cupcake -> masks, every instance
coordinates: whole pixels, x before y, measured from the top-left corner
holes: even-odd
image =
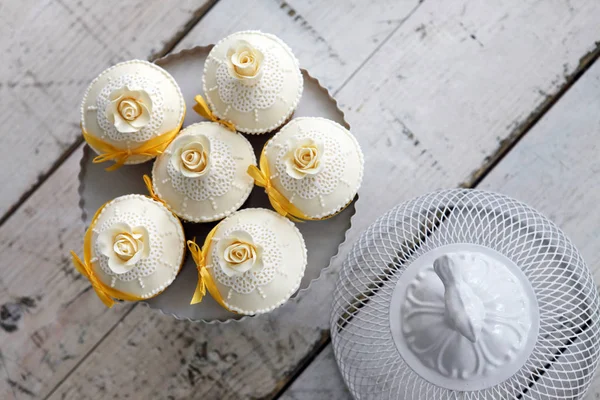
[[[199,284],[191,304],[201,301],[203,293],[207,289],[214,298],[224,307],[234,312],[249,315],[259,314],[271,311],[286,302],[298,289],[306,267],[307,259],[306,247],[302,235],[291,221],[270,210],[249,208],[236,212],[218,224],[208,236],[202,249],[192,243],[188,242],[198,266],[199,274]]]
[[[185,251],[185,239],[181,223],[164,205],[145,196],[139,195],[125,195],[108,202],[97,211],[85,235],[84,242],[84,256],[82,260],[72,252],[75,267],[90,280],[94,289],[102,301],[110,308],[114,303],[114,299],[136,301],[151,298],[163,291],[173,282],[183,263]]]
[[[159,154],[177,134],[183,122],[186,109],[184,100],[179,87],[171,75],[156,65],[142,60],[133,60],[120,63],[104,71],[92,81],[83,98],[81,109],[81,126],[84,138],[90,146],[98,155],[93,162],[113,161],[114,165],[107,169],[112,170],[126,164],[137,164],[150,160]]]
[[[363,155],[355,138],[346,128],[331,120],[313,117],[294,118],[280,130],[265,146],[261,155],[260,170],[250,166],[249,172],[255,179],[257,185],[265,187],[272,205],[280,213],[300,220],[322,220],[335,215],[349,205],[356,195],[361,184],[363,173]]]
[[[257,165],[253,149],[247,139],[240,134],[230,131],[219,123],[211,122],[201,122],[186,127],[179,135],[155,161],[152,173],[153,188],[156,195],[165,202],[174,213],[183,219],[193,222],[209,222],[222,219],[241,207],[248,197],[253,187],[253,179],[246,173],[249,165]]]
[[[203,88],[208,105],[213,114],[221,120],[230,121],[238,131],[253,134],[261,134],[277,129],[289,119],[297,106],[303,90],[303,79],[297,60],[289,47],[276,36],[256,31],[244,31],[235,33],[223,39],[211,50],[204,67]]]

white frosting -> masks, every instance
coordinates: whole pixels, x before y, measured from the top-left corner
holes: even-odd
[[[241,135],[230,131],[218,123],[210,122],[201,122],[186,127],[155,162],[152,171],[154,189],[158,196],[166,202],[174,213],[186,220],[194,222],[207,222],[219,220],[239,209],[248,197],[253,187],[253,180],[247,173],[248,165],[256,165],[256,158],[248,140]],[[206,167],[196,177],[180,163],[182,149],[200,149],[200,144],[206,155]]]
[[[265,151],[273,184],[276,189],[306,215],[312,218],[320,219],[337,213],[353,200],[361,184],[363,173],[363,155],[355,138],[348,130],[333,121],[322,118],[303,117],[293,119],[287,124],[266,144]],[[295,164],[291,158],[302,148],[310,148],[317,154],[307,154],[305,173],[301,173],[303,163]]]
[[[127,195],[116,198],[106,205],[97,218],[92,237],[92,263],[94,271],[101,282],[122,292],[143,298],[153,297],[163,291],[173,282],[179,271],[184,258],[185,241],[183,227],[177,218],[162,204],[142,195]],[[119,248],[117,242],[134,238],[129,245],[133,246],[130,260],[136,261],[127,266],[127,258],[120,263],[113,263],[119,257],[108,252],[111,248],[120,253],[129,253],[127,247]],[[111,237],[115,247],[109,243]],[[126,234],[117,236],[122,231]]]
[[[148,140],[174,129],[182,122],[185,112],[185,103],[179,87],[171,75],[163,69],[146,61],[132,60],[117,64],[107,69],[91,82],[84,96],[81,107],[81,125],[86,132],[120,149],[126,150],[138,147]],[[119,105],[114,103],[118,94],[124,94],[127,103],[121,105],[121,113],[126,116],[128,112],[133,114],[131,121],[118,117]],[[147,161],[152,157],[146,156],[130,156],[125,164],[135,164]],[[139,117],[136,112],[135,98],[145,105],[139,105]]]
[[[306,267],[307,259],[306,247],[302,235],[292,222],[273,211],[262,209],[244,209],[233,214],[219,224],[209,249],[207,267],[227,307],[236,312],[250,315],[268,312],[285,303],[298,289]],[[222,267],[231,258],[227,251],[237,241],[250,244],[255,249],[253,261],[251,252],[238,251],[239,267],[245,269],[241,274],[230,271],[238,266],[230,264]],[[226,241],[222,246],[221,241]]]
[[[298,104],[303,90],[303,79],[297,60],[289,47],[276,36],[256,31],[245,31],[235,33],[221,40],[211,51],[205,64],[203,79],[203,89],[210,108],[218,118],[233,121],[238,131],[246,133],[259,134],[275,130],[289,118]]]

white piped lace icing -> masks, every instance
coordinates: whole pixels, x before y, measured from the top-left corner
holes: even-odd
[[[224,195],[230,190],[235,176],[236,167],[236,163],[233,157],[230,146],[226,143],[218,139],[211,137],[207,137],[211,144],[210,161],[210,169],[205,176],[198,178],[192,178],[186,177],[178,170],[173,167],[171,163],[167,163],[167,171],[171,179],[171,184],[176,191],[196,201],[203,201],[210,198],[216,198]]]
[[[240,224],[225,231],[222,237],[228,237],[233,231],[244,231],[249,233],[257,244],[263,248],[262,259],[264,265],[262,269],[256,272],[248,271],[242,275],[229,277],[225,274],[217,264],[213,265],[214,270],[214,274],[220,283],[232,289],[236,292],[242,294],[249,294],[263,286],[268,284],[274,279],[277,269],[281,267],[282,263],[282,258],[277,237],[267,226],[252,224]],[[218,260],[217,250],[218,246],[213,246],[212,260]]]
[[[163,247],[162,240],[154,223],[146,215],[129,212],[125,212],[113,217],[105,221],[97,230],[100,233],[111,227],[116,223],[123,222],[133,226],[144,226],[147,230],[149,235],[150,253],[148,257],[137,262],[134,268],[127,272],[122,274],[116,274],[108,267],[108,257],[101,253],[97,242],[96,245],[96,254],[98,258],[100,266],[105,274],[122,281],[127,282],[139,279],[153,274],[156,270],[158,264],[163,254],[162,249]]]
[[[102,89],[97,98],[96,103],[97,109],[101,111],[97,113],[98,124],[104,132],[110,139],[119,141],[130,140],[137,142],[144,142],[155,136],[162,124],[164,117],[164,99],[162,94],[158,89],[148,78],[138,74],[126,74],[115,79],[111,79],[107,85]],[[115,90],[125,86],[142,89],[147,92],[152,101],[152,110],[149,123],[137,132],[127,133],[119,132],[111,122],[107,118],[103,111],[110,102],[109,95]]]
[[[262,66],[263,73],[257,84],[250,86],[231,76],[227,63],[213,58],[208,59],[220,64],[216,71],[216,78],[219,96],[223,103],[230,105],[235,109],[241,112],[247,113],[259,109],[266,109],[271,107],[275,102],[283,87],[284,77],[279,61],[271,48],[264,48],[260,46],[255,46],[264,54],[264,58]]]
[[[161,292],[173,282],[179,271],[184,255],[184,245],[185,240],[182,228],[178,219],[161,204],[144,196],[133,194],[119,197],[106,205],[98,217],[99,219],[113,207],[115,215],[94,228],[94,238],[101,232],[120,221],[139,226],[145,226],[148,231],[151,250],[148,257],[139,261],[133,269],[123,274],[115,274],[108,266],[108,258],[100,253],[95,239],[94,240],[94,263],[98,263],[103,272],[110,276],[110,282],[104,282],[114,287],[117,280],[127,282],[137,280],[144,293],[139,296],[145,299],[150,298]],[[156,226],[146,215],[148,207],[158,207],[164,211],[175,229],[159,232]],[[174,262],[165,262],[163,248],[164,244],[161,237],[176,235],[182,244],[178,251]],[[147,288],[143,278],[156,273],[157,269],[163,270],[167,267],[171,272],[166,280]],[[139,212],[122,212],[117,204],[132,200],[132,198],[149,204],[140,206]]]
[[[237,124],[236,129],[241,132],[251,134],[260,134],[272,131],[280,127],[292,114],[296,108],[302,95],[303,89],[303,75],[299,67],[299,63],[292,51],[283,41],[274,35],[255,30],[250,30],[246,31],[241,31],[234,34],[242,36],[247,34],[258,35],[268,38],[274,42],[283,49],[292,60],[295,67],[291,70],[280,70],[285,75],[283,85],[287,85],[289,79],[297,79],[299,84],[294,98],[290,97],[286,98],[279,92],[276,96],[276,100],[286,104],[287,109],[276,122],[269,125],[261,123],[261,127],[253,128]],[[223,60],[218,60],[210,53],[204,65],[204,73],[202,79],[204,93],[211,109],[216,116],[223,119],[229,119],[227,114],[232,105],[228,105],[224,110],[219,110],[216,106],[210,93],[220,88],[217,85],[213,87],[208,87],[206,81],[206,76],[213,73],[216,79],[216,70],[209,67],[214,63],[227,63]],[[258,109],[254,109],[254,121],[259,124],[260,120],[258,113]],[[217,48],[231,37],[227,37],[220,40],[214,47]]]
[[[341,145],[330,135],[324,135],[316,130],[305,131],[301,130],[295,137],[301,140],[307,138],[323,142],[324,152],[322,159],[324,165],[321,172],[312,176],[306,176],[301,179],[296,179],[290,176],[286,171],[285,155],[290,151],[289,144],[282,144],[279,148],[276,160],[276,169],[279,175],[279,179],[283,187],[288,191],[304,199],[311,199],[332,193],[338,186],[346,168],[346,163],[341,151]]]

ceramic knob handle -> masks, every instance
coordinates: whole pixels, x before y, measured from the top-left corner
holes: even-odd
[[[434,270],[443,283],[445,290],[445,308],[446,318],[451,327],[472,342],[476,342],[481,331],[483,325],[485,314],[485,309],[482,301],[474,292],[470,286],[464,280],[461,274],[461,270],[465,267],[466,259],[455,254],[447,254],[437,258],[434,262]]]

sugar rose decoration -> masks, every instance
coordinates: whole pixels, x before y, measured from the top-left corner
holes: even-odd
[[[181,142],[179,147],[172,153],[170,161],[173,167],[186,177],[193,178],[197,178],[206,175],[209,170],[210,158],[210,141],[206,136],[201,135],[191,137],[186,141]]]
[[[149,123],[152,110],[152,101],[147,92],[141,89],[133,89],[125,86],[110,93],[109,98],[110,101],[105,110],[106,117],[115,127],[119,132],[126,133],[132,133],[140,130]]]
[[[322,170],[323,166],[322,157],[324,152],[323,145],[321,142],[311,139],[292,139],[289,144],[289,150],[285,156],[284,163],[285,161],[286,171],[292,178],[301,179],[308,175],[316,175]]]
[[[231,233],[228,237],[219,240],[217,246],[218,262],[223,272],[230,277],[243,275],[246,271],[258,271],[263,268],[262,253],[262,247],[255,243],[251,235],[244,231],[236,231]]]
[[[262,71],[261,67],[264,57],[263,53],[248,42],[243,40],[239,40],[232,45],[228,50],[226,58],[231,76],[239,80],[243,83],[248,85],[252,85],[259,81]]]
[[[98,246],[100,253],[108,257],[108,266],[115,274],[122,274],[127,272],[134,268],[137,262],[148,257],[150,252],[150,247],[148,231],[142,226],[131,227],[126,223],[115,223],[114,225],[100,233],[97,240]]]

